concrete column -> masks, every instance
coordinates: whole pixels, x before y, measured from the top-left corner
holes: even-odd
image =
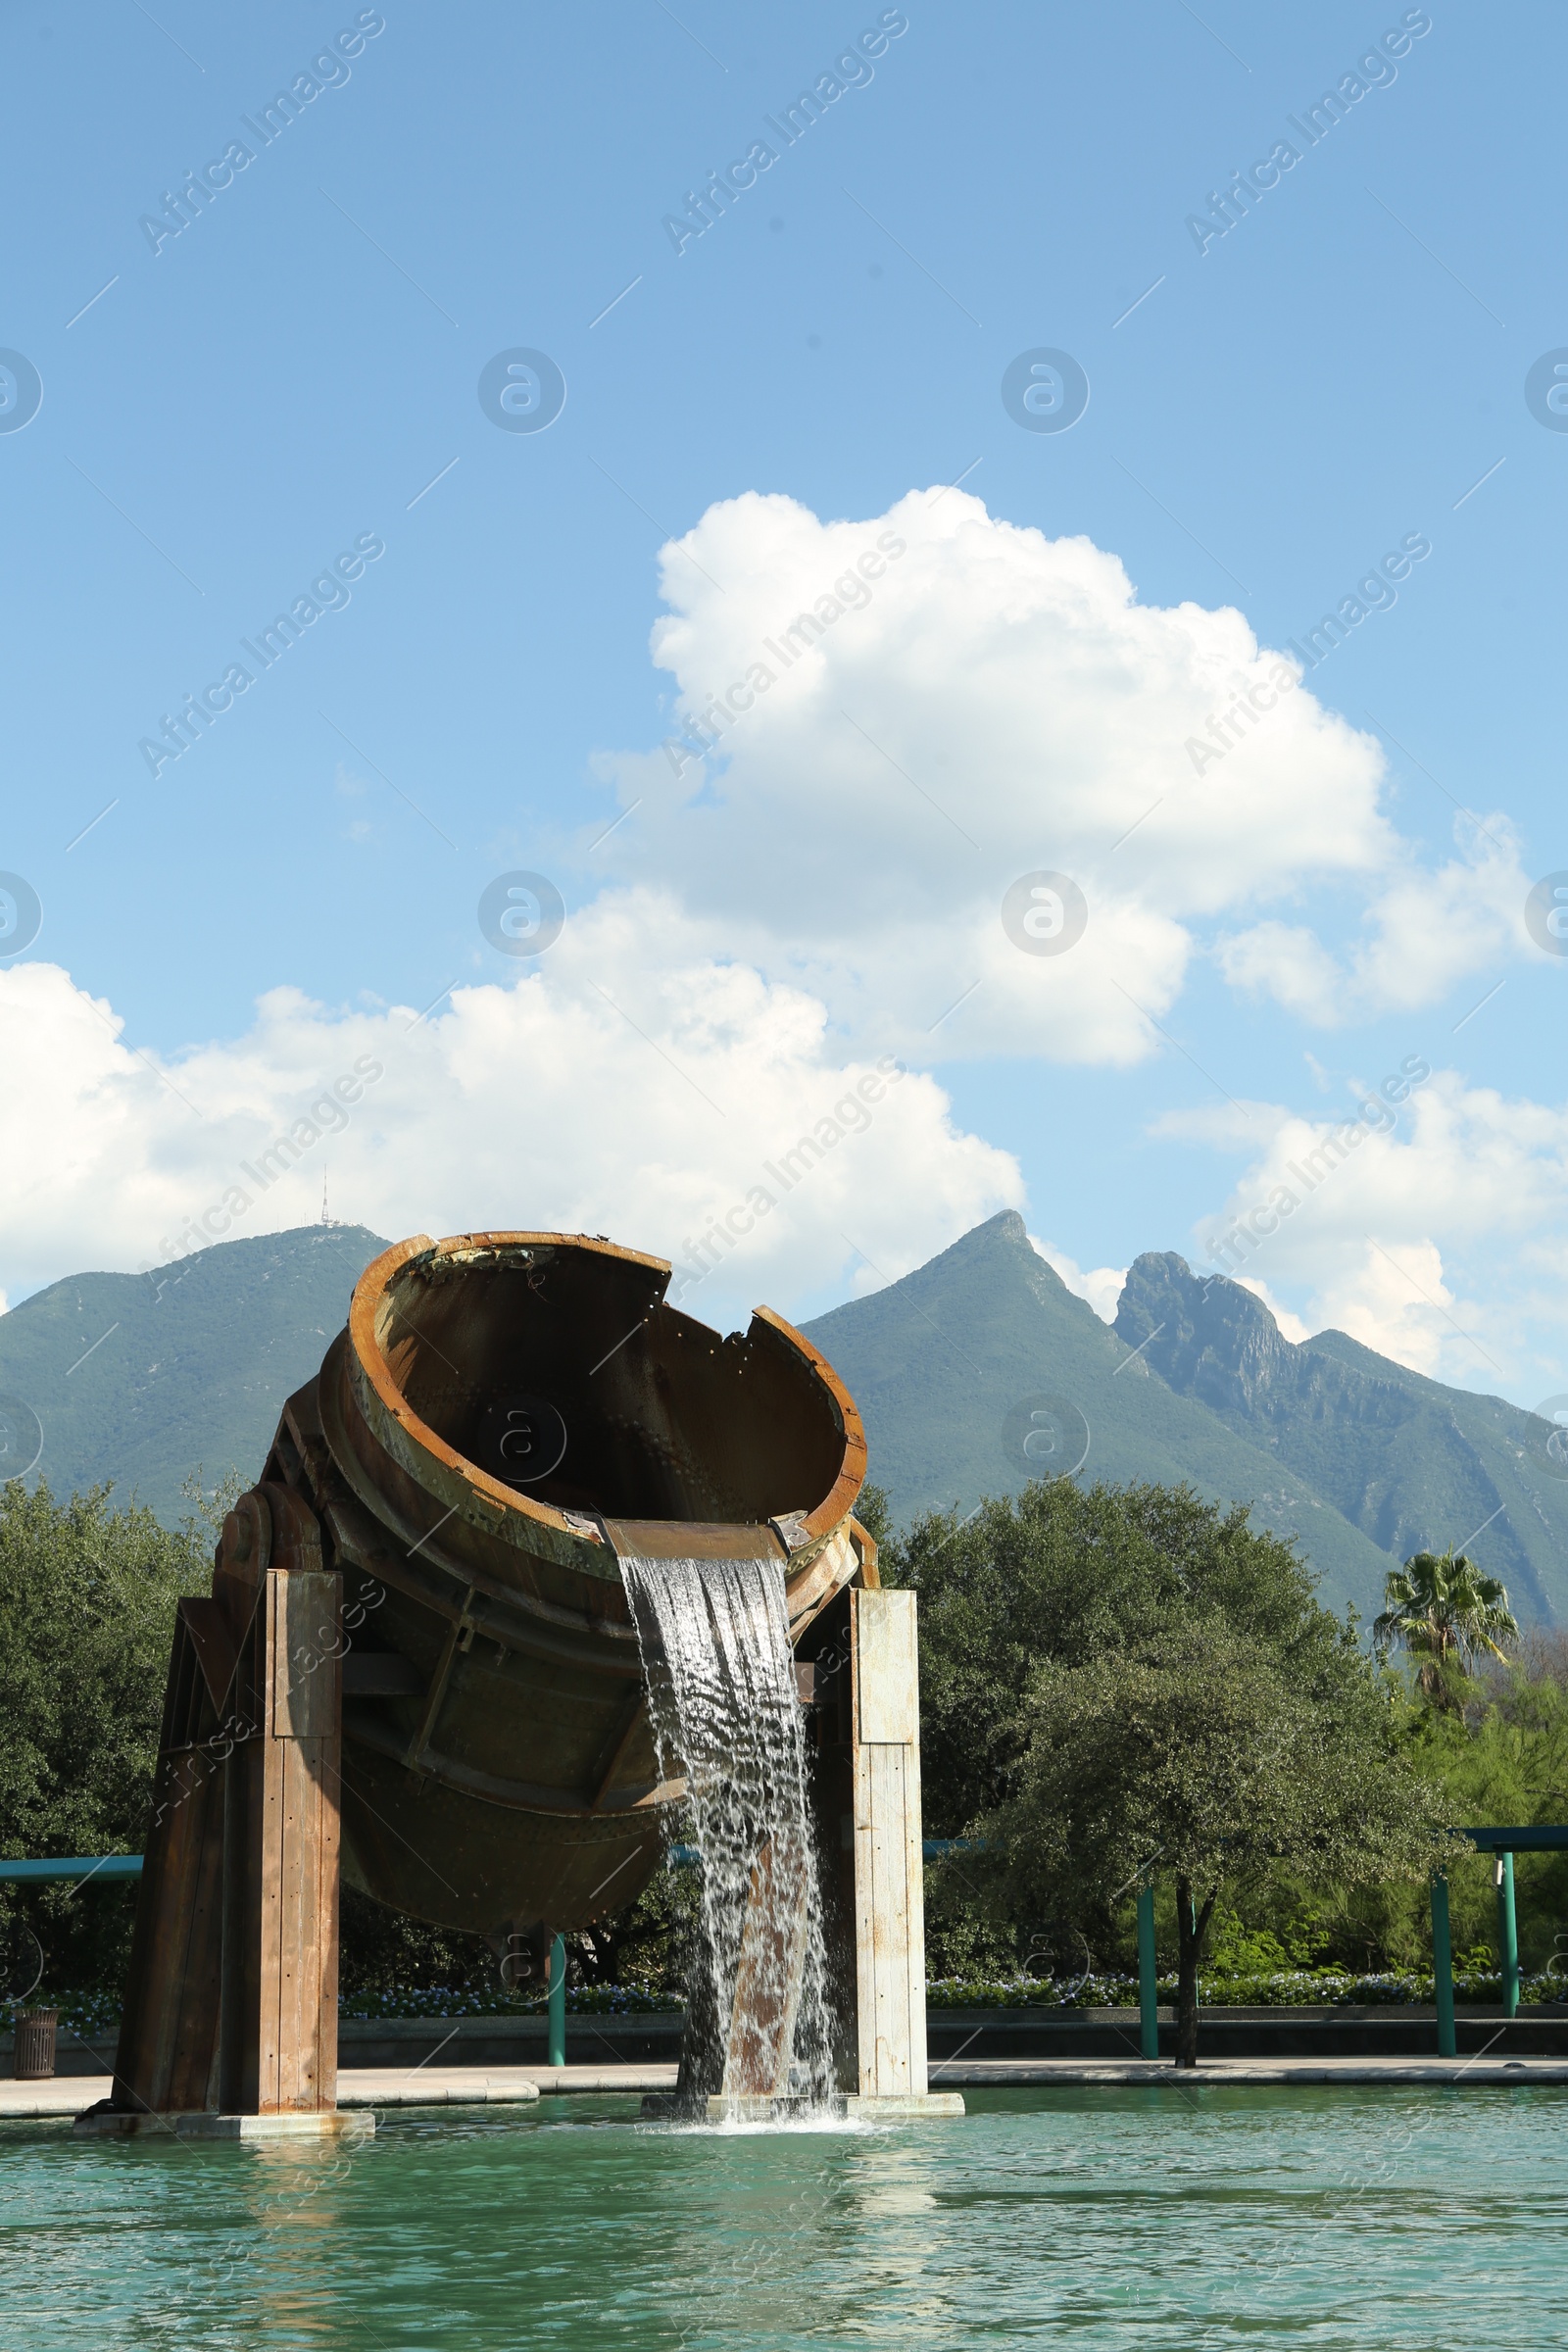
[[[923,2098],[928,2091],[916,1619],[916,1596],[905,1591],[858,1590],[852,1592],[853,1729],[858,2091],[864,2098]]]

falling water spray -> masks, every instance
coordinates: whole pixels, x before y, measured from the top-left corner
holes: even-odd
[[[786,2098],[808,2109],[827,2106],[834,2089],[820,1884],[809,1811],[802,1710],[797,1697],[782,1564],[769,1559],[623,1558],[620,1562],[641,1649],[661,1777],[685,1778],[701,1875],[700,1929],[690,1973],[681,2099],[694,2105],[712,2090],[730,2099]]]

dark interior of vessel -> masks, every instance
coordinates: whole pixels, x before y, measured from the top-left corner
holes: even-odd
[[[431,1254],[410,1261],[390,1282],[377,1313],[377,1336],[412,1409],[455,1449],[530,1499],[612,1518],[749,1522],[813,1508],[827,1495],[844,1462],[844,1428],[831,1392],[784,1337],[757,1317],[746,1334],[725,1338],[663,1302],[663,1270],[567,1244],[480,1251],[467,1260]]]

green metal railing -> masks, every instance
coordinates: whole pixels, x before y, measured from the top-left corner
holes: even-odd
[[[547,2062],[553,2069],[565,2065],[565,1995],[566,1962],[564,1936],[557,1935],[552,1942],[547,1988]]]
[[[1140,2050],[1144,2059],[1158,2059],[1157,1978],[1153,1886],[1147,1882],[1139,1890],[1137,1901],[1137,1926],[1140,2002]]]
[[[1519,2008],[1520,1979],[1514,1884],[1515,1853],[1568,1850],[1568,1825],[1523,1825],[1510,1827],[1467,1827],[1461,1832],[1479,1851],[1494,1854],[1497,1908],[1497,1939],[1504,2016],[1514,2018]],[[98,1857],[0,1858],[0,1883],[121,1881],[141,1876],[144,1857],[130,1853]],[[1439,2055],[1457,2056],[1447,1877],[1435,1874],[1431,1887],[1434,1983]],[[1147,2060],[1158,2057],[1157,1985],[1153,1886],[1147,1882],[1138,1888],[1137,1909],[1141,2053]],[[552,2068],[565,2065],[565,1949],[563,1936],[552,1941],[547,1982],[547,2060]],[[968,1840],[924,1839],[926,1858],[962,1848]],[[696,1863],[696,1848],[675,1847],[670,1858],[679,1863]]]
[[[1568,1850],[1568,1825],[1533,1825],[1506,1827],[1467,1827],[1461,1832],[1479,1851],[1493,1853],[1497,1903],[1497,1939],[1503,2014],[1510,2019],[1518,2015],[1520,1983],[1514,1882],[1514,1853]],[[1433,1955],[1440,2056],[1457,2056],[1447,1883],[1441,1873],[1432,1882]]]
[[[1502,1985],[1502,2001],[1505,2016],[1512,2017],[1518,2014],[1520,1980],[1514,1887],[1513,1855],[1510,1850],[1497,1854],[1495,1865],[1498,1922],[1498,1947]]]
[[[74,1879],[83,1883],[90,1879],[119,1880],[141,1877],[143,1866],[143,1856],[118,1854],[95,1858],[0,1859],[0,1882],[22,1883]]]
[[[1446,2058],[1456,2057],[1456,2044],[1447,1880],[1445,1874],[1434,1875],[1431,1886],[1431,1908],[1435,1999],[1437,2014],[1438,2055]]]
[[[90,1881],[122,1881],[142,1876],[144,1857],[133,1853],[98,1857],[53,1857],[34,1859],[0,1858],[0,1883],[20,1884],[72,1881],[84,1886]],[[547,1986],[547,2062],[552,2068],[565,2065],[565,2005],[566,1960],[564,1936],[558,1935],[552,1942]]]

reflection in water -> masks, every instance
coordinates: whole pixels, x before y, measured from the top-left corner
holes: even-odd
[[[357,2136],[330,2148],[263,2141],[231,2153],[239,2171],[240,2210],[222,2244],[205,2265],[214,2320],[244,2314],[263,2341],[304,2346],[339,2342],[345,2323],[356,2318],[353,2302],[339,2277],[349,2213],[346,2191],[357,2170],[374,2159],[376,2139]]]
[[[5,2352],[777,2352],[800,2345],[934,2352],[979,2343],[1152,2352],[1278,2337],[1339,2352],[1471,2352],[1479,2326],[1501,2352],[1540,2352],[1568,2294],[1568,2257],[1558,2220],[1568,2185],[1568,2091],[1554,2090],[1236,2089],[973,2092],[966,2120],[912,2128],[736,2132],[639,2126],[632,2099],[551,2098],[526,2111],[403,2112],[353,2153],[74,2142],[62,2128],[0,2130],[0,2295]]]

